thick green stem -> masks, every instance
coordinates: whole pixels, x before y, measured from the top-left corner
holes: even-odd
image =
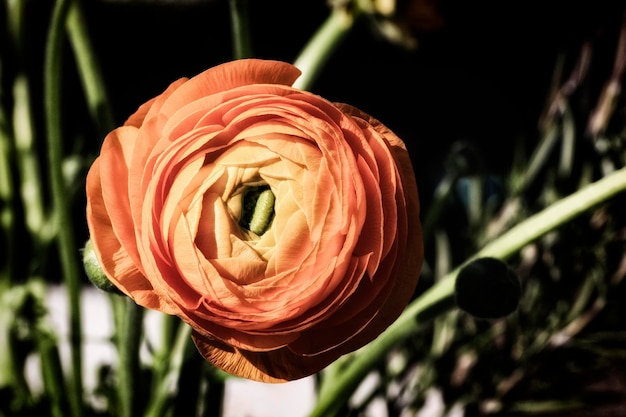
[[[347,9],[340,7],[335,7],[330,15],[310,40],[295,60],[294,65],[302,71],[302,75],[294,82],[294,87],[304,90],[309,90],[317,78],[321,70],[333,52],[349,32],[353,25],[356,16]]]
[[[233,55],[234,59],[238,59],[247,58],[252,56],[252,45],[249,28],[248,17],[248,0],[229,0],[233,42]]]
[[[618,194],[626,191],[626,168],[622,168],[569,196],[562,199],[519,224],[503,235],[487,245],[474,256],[448,274],[407,307],[400,317],[381,335],[354,355],[354,359],[338,372],[332,381],[326,381],[320,391],[320,397],[310,417],[327,417],[333,414],[337,406],[345,402],[374,365],[393,347],[410,336],[415,334],[418,329],[441,312],[441,308],[449,308],[454,306],[455,279],[462,266],[478,257],[491,257],[506,259],[520,251],[523,247],[564,224],[593,207],[606,201]]]
[[[74,0],[68,13],[66,27],[68,36],[73,49],[90,113],[96,125],[99,135],[103,138],[109,131],[115,127],[113,115],[98,61],[92,46],[87,28],[85,16],[80,1]]]
[[[61,101],[61,76],[65,21],[71,4],[71,0],[60,0],[55,3],[47,40],[44,69],[44,99],[47,135],[47,145],[49,176],[53,202],[54,213],[57,225],[57,244],[59,251],[62,271],[68,293],[70,317],[70,338],[72,381],[70,387],[69,396],[72,412],[75,417],[81,417],[83,404],[82,399],[83,390],[82,377],[82,357],[80,299],[80,268],[78,262],[78,249],[74,241],[73,224],[62,171],[63,155],[62,146],[63,136],[61,124],[61,113],[59,105]]]
[[[116,332],[117,336],[119,360],[118,373],[118,395],[120,403],[119,417],[132,417],[137,415],[137,401],[134,394],[137,392],[136,384],[140,381],[138,380],[139,370],[139,350],[143,329],[143,323],[144,309],[136,304],[129,298],[119,298],[115,300],[125,304],[117,309]]]

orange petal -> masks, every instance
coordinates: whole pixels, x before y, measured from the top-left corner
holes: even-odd
[[[124,125],[127,126],[141,127],[145,119],[152,109],[153,113],[160,108],[159,104],[181,85],[187,81],[187,78],[182,78],[170,84],[166,90],[160,95],[151,99],[144,103],[125,121]]]
[[[237,349],[219,341],[205,338],[194,331],[193,339],[200,354],[213,365],[231,374],[244,378],[267,383],[279,383],[299,379],[313,374],[321,370],[340,356],[335,353],[330,353],[312,356],[302,356],[296,355],[284,348],[268,352],[250,352]]]
[[[423,246],[419,216],[419,203],[415,179],[410,159],[402,141],[378,121],[357,109],[344,105],[337,105],[345,112],[361,120],[384,137],[390,147],[398,171],[390,173],[398,179],[395,196],[385,196],[393,201],[394,209],[398,209],[397,224],[398,235],[393,237],[395,247],[381,263],[377,272],[371,281],[392,280],[387,288],[374,297],[376,288],[367,281],[362,282],[361,286],[335,315],[336,319],[332,318],[308,331],[297,341],[290,345],[291,349],[301,354],[318,352],[322,349],[333,349],[348,352],[358,348],[374,339],[397,318],[410,300],[417,284],[423,256]],[[370,298],[370,304],[363,308],[362,300]],[[398,268],[390,274],[389,270]],[[343,339],[336,335],[345,335]]]
[[[292,65],[284,62],[255,59],[244,59],[229,62],[210,68],[192,78],[178,89],[167,101],[161,110],[166,116],[173,114],[183,106],[203,97],[242,86],[254,84],[274,84],[291,85],[300,76],[300,71]]]
[[[137,303],[147,307],[166,311],[172,310],[162,303],[159,297],[154,292],[151,284],[138,269],[126,250],[117,238],[115,234],[108,215],[102,194],[100,178],[99,159],[96,159],[88,174],[86,186],[87,196],[87,220],[94,251],[103,270],[109,279],[122,291],[133,298]]]
[[[131,157],[136,143],[137,128],[129,126],[123,126],[111,132],[104,140],[99,160],[100,182],[102,197],[110,221],[117,237],[127,250],[132,260],[136,265],[140,265],[140,259],[137,249],[134,224],[131,216],[128,192],[128,174]]]
[[[146,168],[146,162],[154,147],[161,137],[161,130],[166,121],[165,117],[159,117],[159,112],[163,104],[180,86],[185,84],[188,80],[183,78],[173,83],[160,95],[149,101],[146,106],[141,106],[137,113],[127,121],[126,125],[133,125],[140,123],[140,129],[135,140],[138,143],[133,152],[129,167],[129,192],[131,212],[133,220],[138,232],[141,230],[141,225],[142,203],[145,190],[143,190],[141,185],[144,172]]]

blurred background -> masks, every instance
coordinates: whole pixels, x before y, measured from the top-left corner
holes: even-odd
[[[377,12],[359,19],[332,57],[311,90],[331,100],[348,102],[375,116],[405,140],[413,156],[423,199],[427,202],[444,168],[442,164],[454,143],[469,144],[479,155],[486,169],[499,174],[508,172],[515,147],[520,141],[530,151],[538,140],[540,117],[559,81],[564,83],[580,60],[584,60],[580,84],[573,93],[582,99],[571,109],[581,114],[590,111],[603,85],[611,75],[624,14],[623,2],[615,0],[585,0],[574,3],[564,0],[503,2],[487,0],[469,2],[453,0],[371,0],[372,6],[381,11],[391,10],[390,16]],[[232,59],[231,24],[227,0],[94,0],[84,2],[88,25],[111,100],[116,123],[122,123],[141,103],[159,93],[172,81],[182,76],[192,76],[211,66]],[[293,62],[309,39],[329,15],[330,4],[322,0],[269,0],[248,2],[254,57]],[[35,82],[40,81],[51,2],[23,0],[26,4],[25,53],[20,60]],[[67,128],[74,129],[76,135],[95,135],[88,125],[80,83],[65,82],[63,106],[69,108]],[[86,152],[95,153],[99,148],[99,140],[85,141]],[[77,79],[70,63],[64,67],[68,81]],[[14,67],[8,59],[2,72],[8,79]],[[41,84],[32,87],[35,96],[41,93]]]
[[[509,226],[625,163],[626,109],[621,89],[626,58],[626,4],[618,0],[546,1],[373,0],[329,60],[311,90],[331,100],[349,103],[372,115],[396,132],[408,146],[417,176],[425,228],[427,260],[416,296]],[[626,362],[625,285],[626,200],[621,196],[525,249],[509,263],[522,279],[524,295],[518,311],[504,320],[486,321],[455,311],[436,320],[426,331],[391,353],[388,361],[373,372],[374,379],[361,399],[345,407],[345,416],[373,415],[373,403],[383,404],[380,416],[421,416],[429,398],[437,398],[441,406],[427,416],[438,416],[453,411],[462,415],[561,416],[626,416]],[[91,0],[83,2],[88,28],[109,94],[115,123],[120,125],[142,103],[163,91],[170,82],[233,58],[228,1]],[[329,15],[332,5],[322,0],[255,0],[248,3],[253,56],[292,62]],[[84,217],[83,177],[98,151],[104,133],[91,121],[68,45],[65,57],[62,107],[67,161],[74,161],[72,201],[78,243],[88,239]],[[31,82],[35,137],[45,136],[42,105],[44,51],[52,2],[17,0],[25,3],[21,47],[16,49],[4,29],[1,41],[3,106],[11,108],[11,86],[16,73],[23,71]],[[43,248],[34,259],[33,244],[24,231],[19,250],[12,251],[15,263],[26,265],[24,276],[35,273],[56,284],[62,281],[54,247]],[[609,84],[618,89],[611,97]],[[7,21],[4,3],[2,21]]]

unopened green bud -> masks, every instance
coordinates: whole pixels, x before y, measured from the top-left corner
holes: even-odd
[[[254,233],[260,236],[266,232],[270,226],[274,216],[274,211],[275,197],[269,186],[265,185],[266,186],[251,187],[244,193],[243,200],[243,213],[240,221],[240,225]]]
[[[88,240],[85,245],[82,252],[84,268],[87,276],[94,286],[104,291],[114,293],[120,293],[120,291],[113,285],[104,272],[97,258],[90,239]]]

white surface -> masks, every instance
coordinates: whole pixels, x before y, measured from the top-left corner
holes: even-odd
[[[223,417],[306,417],[313,407],[315,398],[313,378],[304,379],[283,384],[265,384],[247,380],[235,379],[228,382],[225,388],[224,407]]]

